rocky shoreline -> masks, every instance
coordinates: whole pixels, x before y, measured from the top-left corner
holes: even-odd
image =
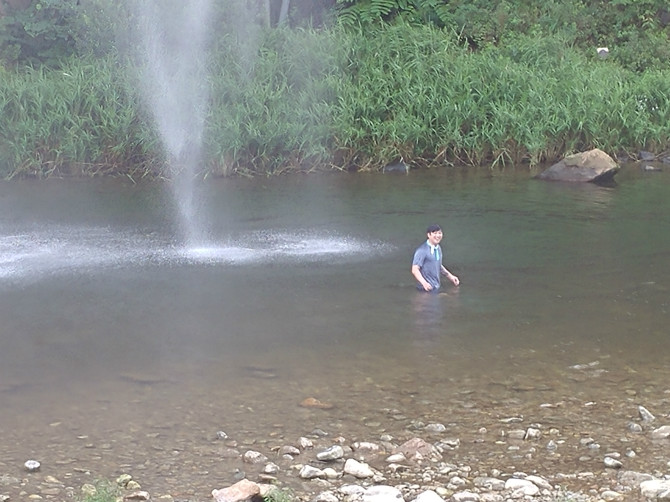
[[[159,500],[167,502],[194,502],[202,500],[233,502],[258,499],[321,502],[441,502],[498,502],[513,501],[552,502],[639,501],[670,500],[670,425],[665,425],[643,406],[638,406],[638,417],[623,425],[620,451],[601,449],[596,431],[578,438],[567,437],[557,428],[540,423],[525,424],[524,418],[517,415],[498,419],[498,431],[480,427],[469,437],[451,437],[447,425],[412,421],[412,437],[402,441],[390,434],[382,434],[374,440],[360,441],[319,429],[313,430],[292,442],[270,447],[266,450],[245,448],[247,441],[240,441],[219,430],[211,440],[221,446],[221,455],[236,465],[230,484],[212,487],[211,496],[170,493],[154,483],[151,487],[144,486],[142,473],[127,472],[112,481],[124,501]],[[23,467],[22,478],[0,471],[0,502],[23,500],[87,500],[98,500],[94,482],[80,483],[89,474],[84,468],[71,471],[41,467],[39,462],[29,459]],[[664,472],[641,472],[626,468],[626,464],[647,448],[650,441],[658,447],[667,468]],[[583,451],[578,460],[592,468],[571,472],[541,472],[548,460],[561,455],[570,446]],[[511,454],[511,458],[525,458],[527,466],[536,463],[538,469],[521,471],[511,462],[491,461],[493,444]],[[307,407],[327,407],[327,403],[313,399],[302,403]],[[475,449],[484,444],[490,448]]]

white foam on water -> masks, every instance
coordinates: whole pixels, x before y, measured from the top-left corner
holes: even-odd
[[[244,265],[268,261],[297,262],[367,260],[381,248],[388,249],[388,244],[367,242],[354,237],[332,233],[322,234],[309,230],[293,231],[261,231],[238,235],[234,238],[219,242],[208,242],[190,246],[175,246],[170,240],[152,235],[119,232],[104,228],[80,228],[60,227],[42,231],[25,232],[0,236],[0,279],[19,279],[25,277],[37,277],[67,273],[92,273],[100,269],[119,268],[148,265],[157,266],[182,264],[191,265],[208,264]]]
[[[210,243],[183,248],[181,255],[187,260],[198,262],[245,263],[267,261],[316,261],[335,258],[342,260],[367,259],[384,247],[388,250],[388,244],[367,242],[354,237],[329,234],[320,234],[307,230],[290,232],[270,231],[260,231],[239,236],[235,240],[218,243]]]
[[[204,245],[197,247],[188,247],[183,250],[182,254],[188,261],[204,263],[237,263],[253,261],[257,261],[262,253],[256,250],[237,246],[226,246]]]

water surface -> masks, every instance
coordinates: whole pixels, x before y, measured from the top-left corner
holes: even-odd
[[[73,484],[132,471],[147,488],[208,499],[210,490],[231,483],[240,461],[223,459],[224,442],[216,440],[216,431],[225,431],[239,448],[270,451],[318,428],[349,439],[376,440],[385,432],[401,441],[416,435],[417,421],[447,424],[447,434],[467,444],[454,452],[453,462],[532,470],[542,462],[563,472],[603,469],[601,459],[581,447],[578,438],[597,434],[603,450],[626,451],[627,423],[636,419],[640,403],[662,416],[670,402],[667,335],[670,240],[670,176],[664,172],[645,173],[630,165],[619,173],[615,187],[534,181],[527,172],[453,171],[412,172],[409,176],[337,175],[208,181],[195,195],[209,235],[204,242],[186,247],[175,240],[176,230],[167,186],[104,180],[2,183],[0,191],[0,472],[21,476],[23,462],[32,457],[69,473]],[[443,225],[445,264],[461,278],[461,288],[445,287],[441,295],[418,294],[409,271],[413,251],[425,238],[425,227],[434,221]],[[566,442],[560,454],[540,459],[524,445],[518,453],[496,444],[504,418],[523,417],[522,428],[537,423],[559,429]],[[645,444],[646,450],[626,465],[633,470],[663,469],[662,445]],[[334,405],[330,410],[302,408],[298,404],[309,396]]]

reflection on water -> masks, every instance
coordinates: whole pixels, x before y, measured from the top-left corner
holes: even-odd
[[[444,338],[445,333],[450,324],[455,322],[452,315],[462,310],[462,305],[459,304],[459,288],[447,286],[446,288],[443,287],[439,293],[429,293],[418,291],[411,295],[411,301],[413,321],[413,327],[412,331],[417,339],[426,343],[433,342],[437,342]]]
[[[238,463],[221,459],[221,446],[211,439],[222,429],[235,440],[262,450],[288,443],[316,428],[365,440],[377,440],[383,431],[401,439],[413,436],[412,421],[445,423],[463,445],[452,460],[529,470],[537,468],[537,455],[522,449],[516,454],[498,446],[493,436],[501,431],[500,419],[517,416],[563,430],[569,439],[597,429],[602,448],[620,449],[621,434],[641,403],[659,413],[667,403],[668,293],[670,286],[670,180],[664,172],[652,178],[632,169],[621,171],[616,187],[537,182],[524,173],[424,172],[401,177],[361,175],[214,181],[199,189],[199,202],[209,210],[208,241],[188,248],[174,241],[168,200],[160,186],[127,186],[111,181],[0,184],[0,429],[3,439],[0,467],[10,471],[30,457],[109,478],[125,470],[141,470],[144,483],[170,489],[187,485],[206,499],[211,489],[232,479]],[[445,287],[441,294],[417,293],[410,272],[411,257],[429,221],[443,225],[445,262],[462,280],[460,288]],[[569,473],[584,469],[579,442],[572,439],[548,464]],[[651,454],[628,461],[630,469],[661,469],[660,456]],[[302,408],[297,405],[308,396],[334,405],[331,411]],[[482,442],[478,429],[493,431]],[[204,472],[220,476],[214,482]]]

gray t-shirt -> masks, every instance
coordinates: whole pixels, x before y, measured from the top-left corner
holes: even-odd
[[[420,269],[421,274],[428,283],[436,290],[440,288],[440,283],[442,256],[442,251],[439,245],[436,247],[437,255],[436,257],[427,241],[416,249],[413,259],[412,265],[418,265]],[[419,283],[417,287],[423,291],[423,287]]]

